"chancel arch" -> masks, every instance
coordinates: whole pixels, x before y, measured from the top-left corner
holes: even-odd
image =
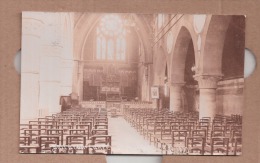
[[[75,28],[75,32],[81,34],[74,35],[76,41],[77,39],[79,43],[75,44],[74,53],[76,60],[75,67],[81,70],[81,75],[75,75],[78,77],[78,81],[74,88],[76,91],[80,99],[84,98],[83,97],[83,93],[82,88],[84,79],[82,78],[84,69],[84,65],[86,62],[95,60],[96,56],[96,50],[97,48],[92,45],[96,43],[96,30],[100,22],[104,16],[109,15],[119,15],[123,21],[124,20],[128,19],[133,22],[128,22],[128,28],[126,32],[128,43],[137,45],[126,45],[126,54],[130,51],[139,57],[135,57],[132,55],[125,55],[130,57],[127,61],[133,64],[146,63],[152,63],[151,58],[152,58],[150,54],[152,53],[150,46],[149,33],[151,30],[150,24],[144,23],[144,19],[142,15],[134,14],[84,14],[80,15],[79,13],[76,18]],[[149,98],[149,94],[148,81],[147,83],[147,87],[143,93],[147,94],[147,101]],[[139,48],[138,45],[143,50],[134,52],[133,49],[137,50]],[[151,65],[148,64],[149,70]],[[121,23],[127,23],[123,22]]]

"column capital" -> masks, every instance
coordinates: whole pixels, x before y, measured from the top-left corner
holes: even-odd
[[[201,89],[213,88],[215,89],[217,88],[217,84],[218,82],[222,77],[222,75],[194,75],[194,79],[198,81],[199,87]]]

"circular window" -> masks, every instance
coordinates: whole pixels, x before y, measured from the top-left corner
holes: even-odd
[[[101,29],[101,31],[107,35],[112,36],[110,37],[116,36],[124,32],[123,23],[122,19],[118,15],[114,14],[109,14],[107,15],[106,15],[102,18],[100,23]]]

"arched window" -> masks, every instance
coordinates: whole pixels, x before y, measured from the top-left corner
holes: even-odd
[[[107,43],[107,59],[109,60],[113,60],[114,56],[113,57],[114,53],[114,47],[113,49],[114,43],[112,39],[109,39]]]
[[[159,30],[163,25],[165,20],[163,19],[165,19],[164,14],[158,14],[157,19],[157,25]]]
[[[125,32],[126,34],[123,24],[123,22],[119,16],[114,14],[109,14],[104,16],[101,20],[99,26],[97,27],[96,52],[96,58],[97,60],[101,60],[114,61],[112,60],[121,61],[125,61],[126,59],[126,45]]]
[[[120,60],[124,61],[126,57],[125,56],[125,52],[126,42],[124,37],[118,37],[117,40],[116,47],[117,45],[116,56],[116,60]]]

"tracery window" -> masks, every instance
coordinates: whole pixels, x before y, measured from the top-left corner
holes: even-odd
[[[110,15],[105,15],[101,20],[99,25],[98,26],[96,31],[97,36],[96,47],[96,58],[97,60],[118,61],[125,61],[126,59],[126,40],[125,36],[126,32],[124,28],[122,19],[117,15],[115,14],[108,14]]]

